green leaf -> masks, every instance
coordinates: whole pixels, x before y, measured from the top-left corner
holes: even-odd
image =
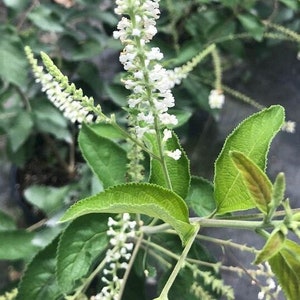
[[[54,241],[41,251],[37,254],[27,267],[21,282],[19,286],[18,293],[16,300],[34,300],[57,299],[61,294],[58,284],[56,280],[55,270],[56,266],[56,252],[58,241],[56,238]]]
[[[38,246],[34,244],[34,233],[23,230],[15,230],[11,231],[0,231],[0,239],[2,247],[0,247],[0,259],[7,260],[15,260],[28,258],[32,256],[39,248]]]
[[[255,39],[258,41],[260,41],[262,40],[265,28],[261,22],[258,17],[252,14],[248,13],[249,14],[239,14],[238,17],[239,20],[243,26],[253,37]]]
[[[126,152],[116,144],[110,140],[102,137],[99,135],[87,125],[83,124],[78,138],[79,146],[84,157],[90,167],[93,171],[98,177],[103,184],[104,188],[116,185],[124,182],[126,173],[126,165],[127,161]]]
[[[276,276],[288,300],[298,300],[300,293],[300,246],[291,240],[287,240],[282,250],[274,256],[268,261],[270,265],[272,270]]]
[[[189,223],[188,214],[188,209],[184,201],[176,194],[171,191],[156,185],[144,183],[131,183],[113,187],[103,192],[80,201],[71,206],[64,215],[61,220],[62,222],[70,220],[89,213],[138,213],[143,214],[160,219],[172,226],[178,233],[183,243],[186,243],[193,231],[195,227]]]
[[[28,19],[32,21],[37,27],[48,32],[63,32],[64,29],[62,25],[59,24],[58,16],[54,14],[52,10],[44,5],[39,5],[41,6],[36,6],[28,15]]]
[[[41,210],[47,214],[45,215],[49,215],[53,214],[63,207],[65,198],[70,190],[69,186],[60,187],[60,188],[48,186],[44,186],[32,185],[24,191],[24,195],[27,201],[36,206]]]
[[[12,230],[16,229],[16,225],[14,220],[8,215],[2,211],[0,209],[0,231]]]
[[[215,176],[214,180],[215,190],[214,194],[217,204],[217,213],[222,214],[233,211],[250,209],[256,207],[247,190],[240,173],[234,165],[230,157],[230,151],[240,151],[255,163],[260,169],[265,170],[266,158],[271,141],[282,125],[284,120],[284,109],[280,106],[276,105],[255,114],[245,120],[227,137],[222,150],[215,164]]]
[[[259,264],[268,260],[280,251],[284,245],[285,240],[285,236],[282,231],[278,230],[274,230],[268,239],[262,250],[257,254],[254,262],[255,264]]]
[[[172,188],[173,191],[183,198],[185,198],[188,192],[190,183],[190,178],[189,161],[183,149],[182,148],[176,135],[173,132],[172,138],[167,141],[166,144],[165,150],[172,151],[180,149],[182,153],[179,160],[175,160],[165,155],[165,160]],[[151,158],[151,170],[149,182],[160,185],[164,187],[169,188],[167,181],[164,174],[164,170],[161,162],[156,159]],[[148,135],[147,138],[151,145],[152,152],[158,156],[160,155],[159,149],[156,140],[156,136],[152,135]]]
[[[102,137],[109,139],[119,139],[124,138],[124,137],[121,132],[114,127],[110,124],[102,123],[96,123],[98,124],[93,124],[89,125],[90,129],[94,131],[95,131],[96,134]]]
[[[216,206],[213,193],[214,189],[212,183],[205,179],[193,176],[191,181],[191,185],[188,194],[186,198],[186,202],[191,209],[200,217],[208,216],[215,210]]]
[[[71,292],[74,288],[78,280],[86,276],[92,264],[97,257],[99,257],[108,244],[108,239],[107,232],[108,228],[107,223],[107,216],[103,215],[95,214],[93,215],[86,215],[79,218],[70,223],[61,236],[57,253],[57,280],[62,291],[67,294]]]
[[[291,8],[291,9],[295,10],[299,9],[299,1],[297,0],[279,0],[279,2],[280,2]]]
[[[21,113],[17,115],[12,126],[8,131],[8,135],[12,151],[15,152],[23,145],[29,136],[33,127],[33,123],[32,118],[30,113],[24,111],[24,112]]]
[[[242,153],[238,151],[230,151],[230,155],[235,165],[240,172],[242,176],[243,181],[248,191],[250,196],[255,204],[256,207],[264,213],[267,214],[269,209],[269,205],[272,199],[272,185],[270,181],[266,175],[255,163]]]
[[[274,205],[275,208],[277,208],[284,199],[285,188],[286,186],[284,173],[280,172],[277,176],[273,185],[272,194],[272,201],[270,205]]]
[[[26,57],[23,51],[23,47],[21,41],[17,38],[18,34],[14,32],[4,32],[0,30],[1,39],[0,48],[0,75],[3,79],[20,87],[21,88],[25,86],[27,82],[28,65]]]

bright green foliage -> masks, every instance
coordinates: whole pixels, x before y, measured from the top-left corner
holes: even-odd
[[[185,203],[178,195],[171,191],[156,185],[143,183],[132,183],[113,187],[103,192],[80,201],[76,203],[67,210],[61,220],[62,222],[70,220],[89,213],[136,213],[145,214],[154,218],[158,218],[171,225],[178,233],[183,243],[186,243],[188,239],[193,232],[194,226],[189,223],[188,214],[188,209]]]
[[[271,140],[281,127],[284,120],[284,109],[280,106],[276,105],[250,116],[245,120],[230,134],[226,140],[222,150],[215,164],[215,176],[214,180],[215,188],[215,197],[217,204],[217,213],[222,214],[238,210],[254,209],[255,205],[243,181],[242,176],[230,158],[230,151],[239,151],[253,161],[260,169],[265,170],[266,162],[266,156],[268,152]]]
[[[273,271],[277,277],[280,284],[288,300],[298,300],[300,293],[300,246],[291,240],[287,240],[284,245],[283,249],[268,261]]]
[[[127,159],[126,156],[126,152],[115,143],[108,139],[104,138],[98,134],[87,125],[83,124],[78,138],[79,144],[82,154],[93,171],[98,177],[103,184],[104,188],[108,188],[108,187],[123,183],[125,182],[126,166]]]
[[[108,231],[107,220],[107,216],[103,215],[95,214],[93,215],[88,215],[75,219],[65,230],[61,236],[57,252],[57,271],[56,269],[58,283],[62,291],[67,294],[70,293],[75,286],[76,282],[86,275],[95,259],[100,256],[103,251],[107,246],[108,242],[107,229]]]
[[[171,189],[176,193],[184,199],[187,195],[190,183],[190,178],[189,161],[183,149],[182,148],[176,135],[173,132],[172,138],[167,141],[165,150],[172,151],[176,149],[180,149],[182,153],[179,160],[175,160],[167,156],[165,158],[168,174],[171,184]],[[157,184],[164,187],[169,188],[163,168],[161,162],[156,159],[152,158],[151,161],[151,166],[150,170],[151,172],[149,181],[152,183]],[[157,142],[156,137],[151,135],[147,138],[151,144],[151,149],[153,153],[159,156],[159,149],[156,142]]]
[[[269,259],[279,252],[282,248],[284,245],[286,235],[280,230],[277,230],[277,229],[272,232],[263,248],[258,254],[255,259],[254,264],[259,264]]]
[[[36,234],[22,230],[14,230],[12,231],[1,231],[0,234],[1,247],[0,248],[0,259],[5,260],[10,260],[27,259],[31,257],[40,248],[32,242]]]
[[[214,189],[212,183],[207,180],[203,178],[193,176],[191,180],[191,184],[188,195],[185,200],[188,205],[198,216],[202,217],[209,216],[214,211],[216,207],[213,193]]]
[[[268,210],[268,206],[271,201],[272,193],[272,185],[266,174],[254,163],[242,153],[237,151],[232,151],[229,153],[235,165],[241,173],[243,181],[248,191],[250,196],[254,202],[256,207],[264,213],[267,214]]]
[[[56,251],[58,240],[56,238],[53,242],[36,255],[36,256],[28,266],[25,272],[24,277],[19,286],[19,291],[16,300],[32,300],[59,299],[59,295],[61,295],[61,293],[56,280],[55,270],[56,264]]]

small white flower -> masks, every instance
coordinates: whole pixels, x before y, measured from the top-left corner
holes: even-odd
[[[286,121],[283,125],[281,129],[283,130],[281,131],[285,131],[289,133],[295,133],[296,129],[296,123],[292,121]]]
[[[172,137],[172,133],[171,130],[167,129],[164,129],[163,134],[163,141],[165,142]]]
[[[175,160],[179,160],[181,156],[182,153],[181,152],[179,149],[174,150],[176,151],[166,151],[166,153],[167,155]]]
[[[218,109],[222,108],[223,105],[225,100],[225,97],[222,91],[218,90],[213,90],[210,92],[209,99],[209,106],[213,109]]]

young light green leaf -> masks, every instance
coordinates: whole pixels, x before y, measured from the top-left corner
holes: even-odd
[[[269,259],[269,263],[273,272],[276,276],[288,300],[298,300],[300,293],[300,246],[294,242],[290,240],[286,240],[284,247],[276,255]]]
[[[285,239],[286,237],[281,230],[274,230],[268,239],[262,250],[257,254],[254,262],[255,264],[259,264],[268,260],[280,251],[284,245]]]
[[[243,181],[248,191],[250,196],[255,204],[256,207],[264,213],[267,214],[268,210],[268,206],[271,201],[272,197],[272,185],[266,174],[251,160],[246,156],[242,153],[238,151],[230,151],[230,155],[235,165],[240,172],[242,176]]]
[[[89,165],[93,171],[98,177],[103,184],[104,188],[107,188],[119,184],[124,183],[125,179],[126,169],[126,163],[127,161],[126,152],[116,144],[110,140],[102,137],[99,135],[87,125],[83,124],[78,138],[79,142],[79,146],[84,157]]]
[[[71,292],[75,288],[76,282],[87,274],[94,260],[99,257],[108,244],[108,239],[107,232],[108,228],[107,223],[107,215],[92,214],[94,215],[86,215],[76,219],[67,227],[61,236],[57,252],[57,271],[56,269],[58,283],[62,291],[67,294]]]
[[[185,200],[188,205],[198,216],[202,217],[210,215],[214,211],[216,207],[216,203],[215,202],[213,193],[214,189],[212,183],[203,178],[193,176],[191,180],[191,185],[187,196]]]
[[[0,239],[2,247],[0,247],[0,259],[5,260],[10,260],[27,259],[33,256],[40,248],[39,246],[35,245],[33,241],[34,239],[34,233],[25,231],[26,230],[21,230],[5,231],[0,231]]]
[[[55,270],[56,264],[56,252],[58,241],[56,238],[55,240],[35,256],[33,260],[30,262],[20,283],[16,300],[31,300],[60,299],[59,297],[61,294],[59,287],[56,280]]]
[[[284,109],[280,106],[276,105],[255,114],[245,120],[228,136],[221,152],[215,163],[215,176],[214,180],[215,190],[215,197],[217,204],[217,213],[222,214],[233,211],[250,209],[256,207],[247,190],[240,173],[234,165],[229,155],[230,151],[240,151],[255,163],[260,168],[264,171],[266,163],[266,156],[269,149],[270,143],[274,136],[280,129],[284,120]]]
[[[171,138],[166,143],[166,150],[171,151],[178,149],[182,152],[181,156],[179,160],[175,160],[167,156],[165,158],[168,174],[171,184],[171,189],[176,193],[183,198],[186,197],[189,189],[190,181],[190,176],[189,161],[183,149],[182,148],[176,135],[173,133]],[[159,160],[151,158],[151,165],[150,182],[164,187],[169,188],[164,172],[164,168]],[[158,146],[154,135],[148,135],[148,140],[151,145],[151,149],[153,153],[159,156],[160,155]]]
[[[188,209],[183,199],[173,192],[153,184],[143,183],[131,183],[113,187],[103,192],[80,201],[76,203],[67,210],[61,220],[62,222],[70,220],[89,213],[136,213],[145,214],[152,217],[160,219],[172,226],[176,230],[184,244],[185,244],[194,230],[194,226],[189,223],[188,214]]]
[[[283,200],[284,199],[285,187],[285,177],[284,173],[280,172],[277,176],[273,185],[272,194],[272,201],[271,205],[274,205],[275,208],[277,208]]]

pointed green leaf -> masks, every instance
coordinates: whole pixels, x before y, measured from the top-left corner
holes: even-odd
[[[56,238],[55,240],[35,256],[33,260],[29,264],[27,268],[20,284],[18,294],[16,300],[34,300],[57,299],[61,293],[58,285],[56,279],[55,271],[56,265],[56,252],[58,241]]]
[[[266,175],[253,161],[248,158],[242,153],[238,151],[230,151],[230,155],[235,165],[240,172],[242,176],[243,181],[248,191],[250,196],[255,204],[256,207],[264,213],[267,214],[268,210],[268,206],[271,201],[272,197],[272,185],[270,181]]]
[[[124,183],[125,179],[127,158],[126,156],[126,152],[116,144],[110,140],[100,136],[86,124],[83,124],[78,138],[81,151],[85,159],[95,174],[96,174],[103,184],[104,188],[116,185],[122,183]]]
[[[0,259],[7,260],[15,260],[29,258],[33,256],[35,252],[41,248],[34,243],[34,233],[25,231],[20,229],[21,230],[5,231],[1,231],[0,234],[1,247],[0,248]]]
[[[272,270],[276,276],[288,300],[298,300],[300,293],[300,246],[291,240],[287,240],[282,250],[274,256],[268,261],[270,265]]]
[[[280,106],[276,105],[252,115],[241,123],[227,138],[220,154],[215,163],[215,176],[214,180],[215,190],[215,197],[217,204],[217,213],[222,214],[233,211],[250,209],[256,207],[247,190],[240,173],[234,165],[229,155],[230,151],[240,151],[255,163],[263,170],[265,170],[266,161],[266,157],[269,149],[270,143],[274,136],[280,129],[284,120],[284,109]]]
[[[92,215],[86,215],[76,219],[66,228],[61,237],[60,240],[57,253],[57,280],[62,291],[67,294],[71,292],[75,287],[77,281],[87,275],[90,268],[96,258],[99,257],[108,244],[108,239],[107,232],[108,228],[107,223],[107,216],[103,215],[96,214]]]
[[[260,251],[256,257],[254,262],[255,264],[259,264],[269,259],[279,252],[282,248],[284,245],[285,240],[285,236],[282,231],[278,230],[274,230],[268,239],[262,250]]]
[[[172,151],[180,149],[182,153],[179,160],[175,160],[165,155],[166,164],[173,191],[183,198],[187,195],[190,183],[190,178],[189,161],[183,149],[182,148],[176,135],[173,132],[172,138],[167,141],[165,150]],[[149,182],[168,188],[168,184],[164,175],[164,171],[161,163],[156,159],[151,159],[151,172]],[[158,156],[160,155],[159,149],[156,140],[156,136],[152,135],[148,135],[148,140],[151,144],[151,148],[154,154]]]
[[[191,209],[200,217],[208,216],[215,210],[216,206],[213,193],[214,189],[212,183],[202,178],[193,176],[191,181],[191,185],[188,194],[186,198],[186,202]]]
[[[113,187],[103,192],[80,201],[71,206],[60,220],[64,222],[89,213],[136,213],[145,214],[154,218],[158,218],[171,225],[178,233],[183,243],[185,243],[193,232],[194,226],[189,223],[187,206],[183,200],[178,195],[171,191],[156,185],[144,183],[132,183]]]

